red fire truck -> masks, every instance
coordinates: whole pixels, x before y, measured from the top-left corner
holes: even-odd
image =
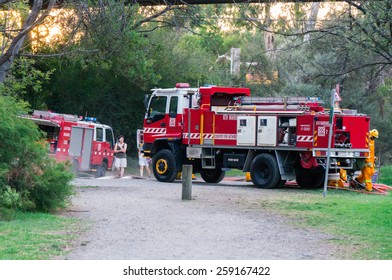
[[[41,111],[35,110],[31,116],[24,116],[35,122],[42,131],[46,133],[46,137],[49,147],[49,154],[59,161],[65,161],[69,160],[72,164],[75,172],[95,172],[96,176],[100,177],[105,175],[107,168],[111,168],[113,161],[114,138],[112,128],[109,126],[97,123],[95,118],[85,118],[69,114],[61,114],[48,111]]]
[[[164,182],[172,182],[184,164],[193,164],[193,172],[200,172],[202,179],[210,183],[216,183],[222,180],[226,170],[234,168],[250,173],[254,186],[261,188],[274,188],[283,184],[288,180],[296,180],[299,185],[305,188],[320,187],[323,183],[326,168],[330,173],[339,172],[340,167],[350,172],[358,170],[357,161],[369,156],[368,144],[370,123],[370,118],[353,110],[336,110],[333,115],[333,128],[330,132],[330,114],[322,105],[322,101],[318,98],[290,97],[251,97],[249,88],[212,87],[190,88],[189,85],[179,83],[176,88],[164,89],[154,89],[150,98],[146,97],[145,104],[147,108],[143,131],[144,143],[143,148],[145,156],[151,157],[153,171],[157,180]],[[327,169],[328,136],[332,133],[332,143],[329,150],[330,163]]]

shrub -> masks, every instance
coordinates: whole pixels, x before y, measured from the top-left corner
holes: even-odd
[[[37,184],[31,190],[29,194],[29,200],[33,202],[37,210],[46,212],[52,210],[52,209],[63,208],[67,206],[67,200],[73,193],[73,187],[70,183],[71,179],[73,178],[73,174],[69,172],[69,167],[64,164],[60,164],[53,161],[55,160],[46,161],[46,165],[41,176],[38,176],[37,180]]]
[[[73,187],[70,183],[73,175],[68,170],[69,168],[63,163],[57,163],[47,155],[45,141],[42,141],[42,136],[35,124],[28,120],[19,117],[28,110],[25,103],[18,102],[13,97],[0,95],[0,205],[0,209],[15,209],[49,212],[66,206],[67,200],[73,193]]]

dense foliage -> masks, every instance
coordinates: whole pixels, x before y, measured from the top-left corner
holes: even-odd
[[[67,198],[73,193],[73,188],[70,184],[73,175],[67,169],[67,165],[58,163],[47,156],[45,142],[42,142],[40,133],[35,124],[28,120],[19,117],[26,112],[26,104],[17,101],[12,97],[8,95],[0,94],[0,207],[0,215],[8,209],[32,210],[48,212],[65,206],[67,202]]]

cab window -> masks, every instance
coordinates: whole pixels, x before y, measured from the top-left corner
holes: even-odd
[[[169,111],[170,117],[175,117],[176,113],[177,115],[178,102],[178,98],[176,95],[175,97],[171,97],[170,102]]]
[[[96,141],[102,142],[103,140],[103,129],[98,127],[96,129]]]
[[[114,147],[114,140],[113,136],[112,129],[108,128],[105,129],[106,143],[107,141],[110,145],[110,148],[113,149]]]
[[[162,119],[165,117],[166,111],[167,97],[165,96],[154,96],[151,100],[149,109],[148,114],[148,118],[152,120],[154,122]]]

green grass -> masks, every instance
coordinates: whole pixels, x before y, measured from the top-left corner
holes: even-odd
[[[385,167],[381,167],[380,175],[379,177],[379,181],[387,185],[392,186],[392,166],[383,166]]]
[[[97,186],[80,186],[77,188],[84,189],[96,189],[99,187]]]
[[[0,221],[0,260],[47,260],[61,257],[68,251],[72,242],[78,233],[80,224],[78,220],[49,214],[37,213],[17,213],[12,221]]]
[[[261,203],[263,208],[276,211],[291,218],[294,222],[306,227],[312,227],[337,236],[336,242],[340,245],[346,246],[346,252],[342,252],[340,258],[357,259],[392,259],[392,195],[384,196],[365,194],[352,193],[339,190],[329,190],[326,198],[322,198],[321,191],[301,191],[301,193],[297,192],[289,194],[285,194],[272,199],[264,200]]]
[[[367,259],[392,260],[392,196],[391,192],[386,196],[367,194],[348,192],[348,191],[329,189],[326,198],[322,198],[322,190],[284,190],[275,196],[264,199],[259,203],[263,208],[276,211],[292,219],[294,223],[297,223],[305,227],[312,227],[337,236],[335,241],[347,249],[345,252],[341,252],[341,258],[352,259]],[[379,182],[392,186],[392,166],[381,167]]]
[[[225,176],[228,177],[244,177],[245,179],[246,174],[247,173],[242,171],[242,170],[235,169],[231,169],[227,171],[226,172]]]

